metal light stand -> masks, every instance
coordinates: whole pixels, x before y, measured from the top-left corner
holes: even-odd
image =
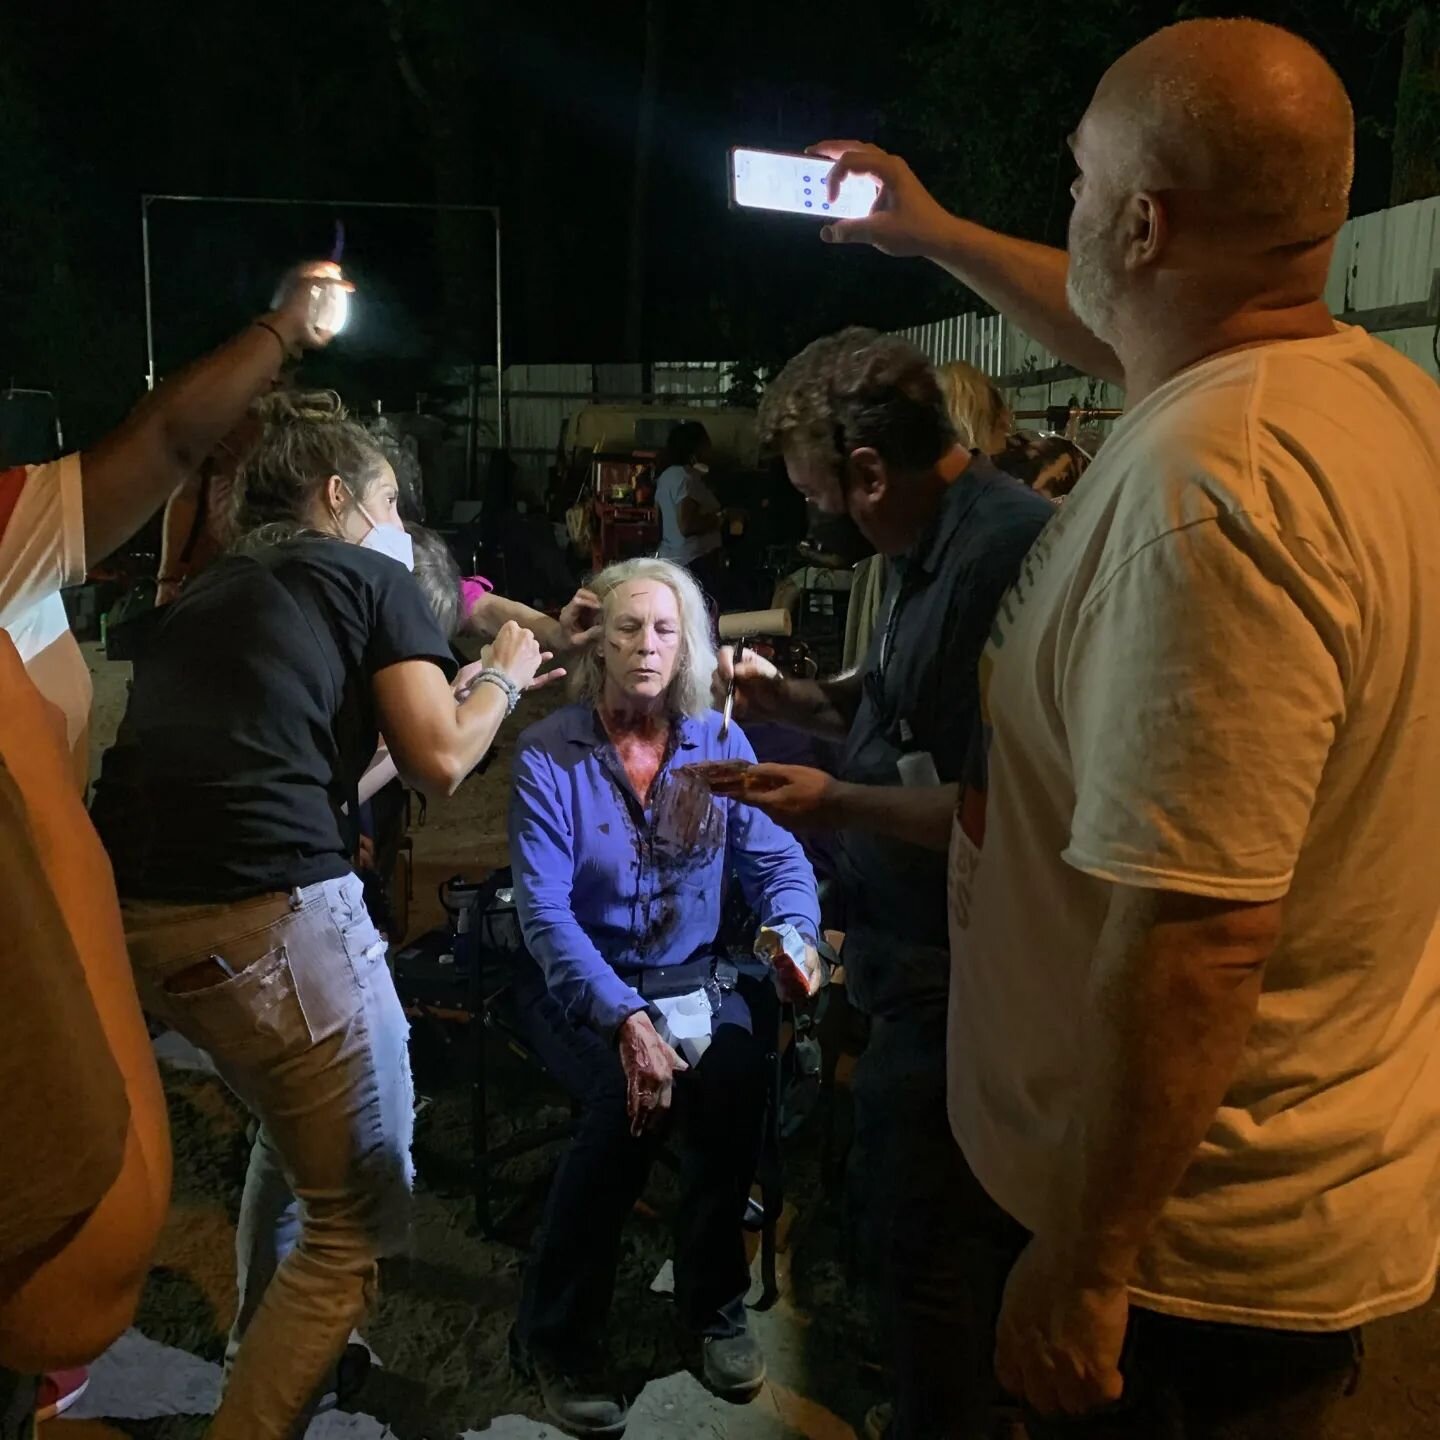
[[[498,206],[438,203],[202,195],[142,194],[140,201],[146,333],[146,386],[153,391],[156,382],[155,365],[149,215],[151,205],[157,202],[306,207],[333,210],[371,209],[461,213],[483,213],[492,216],[495,236],[495,340],[497,445],[503,449],[507,442],[507,418],[505,402],[503,359],[503,314],[501,248],[501,212]],[[479,417],[472,412],[472,430]]]

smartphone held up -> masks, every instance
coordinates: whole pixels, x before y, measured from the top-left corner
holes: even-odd
[[[879,196],[879,185],[872,177],[860,175],[846,176],[833,202],[828,194],[827,181],[834,162],[823,157],[771,151],[736,146],[729,151],[729,192],[732,206],[805,216],[823,220],[863,218],[871,213]]]

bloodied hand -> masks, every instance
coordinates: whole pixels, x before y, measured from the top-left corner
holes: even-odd
[[[658,1035],[646,1011],[637,1011],[627,1018],[618,1032],[619,1055],[626,1080],[628,1114],[632,1135],[638,1136],[661,1123],[671,1107],[675,1075],[688,1069],[683,1059]]]

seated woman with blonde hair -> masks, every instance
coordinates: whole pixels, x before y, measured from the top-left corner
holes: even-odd
[[[763,1355],[746,1327],[745,1297],[750,1282],[741,1224],[758,1157],[766,1092],[765,1051],[753,1032],[752,1007],[775,1002],[761,982],[749,983],[719,950],[722,900],[732,874],[765,930],[785,936],[811,958],[819,924],[815,878],[796,841],[755,809],[713,796],[691,767],[704,762],[749,762],[755,757],[744,735],[709,708],[715,658],[703,596],[689,572],[668,561],[640,558],[609,567],[591,585],[601,604],[600,640],[571,672],[573,702],[523,732],[514,761],[510,841],[516,901],[525,940],[536,964],[516,985],[523,1034],[581,1107],[574,1137],[554,1180],[526,1278],[511,1350],[518,1368],[537,1377],[549,1414],[571,1433],[615,1435],[625,1427],[626,1401],[597,1370],[625,1221],[640,1193],[674,1105],[683,1192],[676,1216],[675,1291],[680,1317],[702,1344],[705,1380],[718,1392],[741,1397],[755,1393],[765,1376]]]

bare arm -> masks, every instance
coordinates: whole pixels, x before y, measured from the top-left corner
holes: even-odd
[[[527,605],[495,593],[484,595],[461,625],[462,633],[468,633],[488,640],[494,638],[505,624],[511,622],[532,632],[543,649],[559,654],[564,648],[559,622]]]
[[[722,646],[717,655],[717,666],[712,687],[717,705],[722,704],[731,676],[735,675],[736,718],[769,721],[782,724],[830,739],[842,739],[847,735],[859,705],[862,677],[858,671],[848,672],[829,680],[819,681],[785,677],[770,662],[746,650],[736,669],[731,646]]]
[[[1093,967],[1085,1019],[1074,1245],[1102,1274],[1128,1280],[1136,1258],[1162,1208],[1175,1189],[1211,1123],[1236,1070],[1258,1004],[1264,965],[1279,935],[1280,902],[1245,905],[1117,885],[1113,891]]]
[[[557,655],[568,655],[594,642],[599,636],[600,601],[591,590],[581,587],[563,609],[557,620],[521,603],[493,593],[483,596],[462,622],[462,631],[489,639],[497,635],[506,622],[513,622],[523,629],[529,629],[536,637],[542,649]]]
[[[947,215],[949,224],[938,233],[926,255],[1056,356],[1083,372],[1123,385],[1124,373],[1114,352],[1080,323],[1071,310],[1066,297],[1067,256],[1062,250],[995,232],[960,218]]]
[[[830,680],[820,681],[792,678],[785,680],[783,722],[823,738],[843,740],[848,733],[858,707],[860,692],[860,677],[858,672],[851,672]]]
[[[477,682],[460,704],[439,666],[429,660],[406,660],[377,671],[372,680],[380,727],[400,778],[425,795],[438,798],[451,796],[489,749],[507,713],[507,698],[498,685]],[[511,623],[504,626],[481,661],[501,671],[522,690],[529,686],[545,657],[532,633]]]
[[[1195,1155],[1235,1074],[1258,1005],[1264,965],[1279,935],[1280,902],[1248,905],[1120,886],[1114,888],[1093,963],[1083,1019],[1080,1093],[1064,1171],[1048,1215],[1008,1277],[997,1333],[996,1374],[1003,1387],[1044,1413],[1078,1413],[1119,1398],[1124,1384],[1119,1365],[1129,1314],[1128,1284],[1150,1231]]]
[[[360,779],[357,790],[359,804],[363,805],[399,775],[396,764],[383,740],[371,763]]]
[[[262,318],[278,335],[254,323],[206,358],[199,360],[144,399],[123,423],[82,456],[82,476],[86,553],[92,562],[103,558],[132,536],[238,422],[252,402],[273,384],[288,351],[325,344],[329,337],[310,328],[310,289],[315,280],[303,275],[292,285],[283,307]]]
[[[932,786],[866,785],[834,780],[837,826],[867,831],[943,853],[948,852],[959,790],[958,784]]]
[[[396,772],[405,783],[430,798],[446,798],[453,794],[486,753],[507,714],[506,696],[496,685],[479,685],[467,701],[459,706],[441,670],[431,661],[409,660],[388,667],[374,674],[373,685],[379,719]]]
[[[684,538],[692,538],[721,530],[724,523],[724,511],[719,509],[706,510],[692,497],[685,497],[680,501],[676,511],[678,529]]]
[[[890,255],[923,257],[935,262],[1062,359],[1086,373],[1123,384],[1123,371],[1113,351],[1084,327],[1070,310],[1066,297],[1067,255],[1061,250],[999,234],[946,212],[930,195],[903,159],[861,142],[827,141],[813,149],[836,160],[830,180],[832,195],[846,174],[864,174],[881,182],[881,196],[874,211],[867,218],[832,222],[821,234],[830,243],[868,243]]]
[[[181,584],[188,574],[188,562],[183,558],[186,544],[193,532],[200,513],[205,487],[201,473],[194,471],[187,475],[181,485],[170,496],[165,506],[162,524],[157,603],[169,603],[177,598]]]
[[[760,762],[732,776],[714,778],[709,782],[715,793],[753,806],[778,824],[794,832],[847,829],[868,831],[943,853],[948,851],[959,789],[957,784],[928,786],[868,785],[842,781],[815,767]]]

